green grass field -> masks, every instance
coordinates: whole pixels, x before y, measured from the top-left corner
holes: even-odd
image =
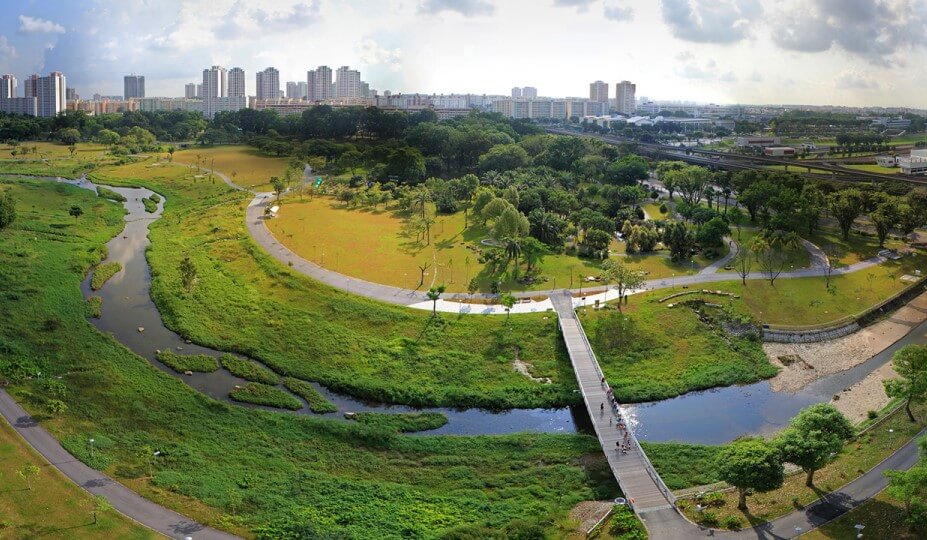
[[[19,147],[31,148],[35,147],[36,152],[23,155],[10,155],[15,148],[5,143],[0,144],[0,174],[5,173],[40,175],[48,176],[53,175],[68,177],[77,177],[101,164],[113,162],[114,158],[107,155],[105,147],[94,143],[78,143],[76,152],[72,158],[68,146],[62,144],[47,142],[23,142]]]
[[[897,167],[891,168],[885,167],[875,164],[848,164],[843,167],[855,170],[883,174],[897,174],[901,172],[901,169]]]
[[[844,240],[840,232],[826,229],[820,229],[813,235],[807,239],[827,252],[830,248],[835,247],[839,250],[839,261],[843,264],[849,265],[875,257],[882,248],[879,247],[877,238],[853,233],[849,235],[848,239]],[[902,241],[890,238],[885,243],[885,248],[899,248],[905,245]]]
[[[525,520],[557,536],[570,507],[583,500],[610,498],[619,494],[594,438],[586,436],[528,434],[486,437],[405,437],[375,426],[252,410],[212,400],[151,365],[88,324],[79,285],[89,267],[100,260],[105,242],[122,228],[122,210],[74,187],[16,180],[11,185],[22,206],[18,222],[0,232],[0,273],[7,292],[0,296],[0,309],[8,315],[0,319],[0,374],[15,381],[10,390],[73,454],[155,501],[205,523],[248,537],[340,535],[347,538],[436,538],[467,524],[500,530],[513,520]],[[251,310],[260,303],[271,303],[273,309],[256,314],[263,325],[254,332],[262,336],[289,316],[312,341],[321,337],[310,330],[326,318],[373,326],[379,334],[395,319],[396,335],[421,329],[421,318],[370,303],[354,304],[330,290],[312,287],[275,264],[262,267],[243,250],[252,273],[236,275],[202,240],[185,238],[208,256],[196,261],[204,285],[226,274],[245,292],[230,299],[234,304],[253,296],[257,303],[214,305],[207,311]],[[179,212],[164,218],[166,226],[152,234],[156,275],[170,283],[164,252],[175,247],[164,239],[184,223]],[[229,223],[199,216],[206,229],[242,222],[238,199],[219,198],[204,203],[231,207]],[[180,188],[153,182],[175,208],[184,208]],[[52,420],[42,413],[51,395],[67,403],[67,410]],[[279,297],[295,296],[293,306],[311,300],[324,316],[313,319],[309,306],[301,315]],[[219,228],[208,242],[223,244],[239,230]],[[75,220],[66,214],[70,204],[80,204],[90,211]],[[41,370],[45,381],[60,381],[61,388],[22,378]],[[417,356],[415,370],[432,369],[426,356]],[[251,279],[272,268],[274,279],[257,276],[267,287],[258,287]],[[146,447],[162,452],[148,468]],[[338,332],[338,341],[347,335],[336,326],[327,325],[320,332]],[[87,436],[97,441],[92,459],[86,445]],[[205,323],[219,333],[227,331],[211,319]],[[320,360],[311,350],[299,357]],[[440,362],[456,361],[453,355],[442,355]],[[51,226],[58,222],[70,224],[61,230]],[[184,303],[197,304],[196,298],[182,298]],[[232,244],[243,251],[241,237]],[[332,303],[320,301],[322,292]]]
[[[282,177],[287,165],[287,160],[283,158],[265,156],[253,147],[237,145],[200,148],[196,147],[175,152],[173,158],[174,162],[192,165],[198,165],[205,169],[212,169],[222,172],[239,185],[260,190],[270,191],[270,177],[275,176]],[[205,176],[206,172],[196,173]]]
[[[869,537],[890,538],[894,540],[915,540],[922,539],[927,532],[923,528],[913,529],[905,522],[906,516],[903,503],[893,498],[884,491],[831,522],[802,536],[806,540],[856,540],[859,532],[855,527],[858,523],[864,525],[864,538]]]
[[[809,267],[811,263],[810,254],[801,244],[794,247],[786,249],[784,253],[786,258],[785,263],[785,271],[790,271],[794,269],[800,269]],[[742,227],[739,233],[736,228],[732,228],[732,232],[731,237],[743,247],[749,247],[759,233],[758,229]],[[759,266],[754,263],[754,269],[759,272]]]

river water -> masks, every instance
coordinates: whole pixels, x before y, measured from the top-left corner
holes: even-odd
[[[878,355],[852,369],[823,378],[794,393],[771,391],[769,381],[690,393],[672,399],[624,406],[625,412],[640,439],[652,442],[675,441],[692,443],[721,444],[746,434],[765,434],[780,430],[801,409],[811,404],[827,401],[889,361],[897,349],[911,343],[927,344],[927,323],[922,323],[901,340]],[[149,293],[151,277],[145,254],[149,241],[147,235],[149,224],[162,216],[164,197],[155,213],[146,213],[140,200],[151,195],[152,191],[140,188],[110,188],[126,197],[126,228],[108,243],[109,253],[107,260],[121,263],[123,268],[98,291],[90,291],[89,274],[81,286],[85,296],[95,295],[103,298],[102,318],[91,320],[99,329],[112,335],[135,353],[147,359],[155,366],[201,392],[217,399],[229,401],[228,392],[246,382],[222,369],[212,373],[196,373],[191,376],[179,375],[155,359],[156,350],[172,349],[180,354],[204,354],[219,356],[222,352],[189,343],[165,327]],[[478,409],[418,408],[369,402],[333,392],[322,386],[313,384],[325,397],[339,407],[339,412],[320,416],[342,418],[342,412],[441,412],[449,418],[447,425],[426,434],[455,434],[459,435],[500,434],[527,431],[564,433],[591,432],[591,425],[583,408],[490,410]],[[74,181],[57,179],[94,191],[94,184],[84,179]],[[313,414],[305,407],[297,414]]]

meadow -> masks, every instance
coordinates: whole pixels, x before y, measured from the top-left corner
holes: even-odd
[[[0,272],[4,285],[0,308],[10,316],[0,319],[0,374],[14,383],[10,390],[77,457],[155,501],[205,523],[248,537],[315,536],[322,534],[352,538],[439,537],[461,527],[486,527],[501,531],[516,521],[557,536],[564,526],[569,508],[583,500],[616,497],[618,488],[601,459],[597,441],[589,436],[526,434],[486,437],[406,437],[391,428],[246,409],[207,398],[134,354],[88,324],[79,285],[88,269],[102,258],[104,243],[122,228],[122,209],[75,187],[17,180],[9,184],[23,207],[17,222],[0,232]],[[44,414],[49,398],[63,400],[68,408],[53,419]],[[76,202],[91,210],[76,219],[67,215],[67,208]],[[175,208],[183,206],[179,192],[161,187]],[[143,454],[151,447],[162,452],[149,466]],[[40,370],[53,385],[26,378]],[[170,226],[154,235],[154,247],[166,242],[160,234],[172,232]],[[304,288],[287,289],[304,301],[308,298]],[[92,458],[85,443],[89,436],[97,440]],[[216,277],[198,265],[204,283]],[[180,215],[167,216],[164,222],[182,223]],[[363,321],[362,310],[347,312]],[[210,262],[227,272],[218,258]],[[150,258],[164,257],[153,248]],[[388,321],[380,313],[379,328]],[[238,209],[238,196],[230,205]]]
[[[249,146],[235,145],[210,147],[195,147],[176,151],[172,157],[175,162],[223,172],[236,184],[249,188],[266,191],[271,191],[270,180],[272,176],[282,177],[288,163],[285,158],[265,156],[255,148]],[[207,179],[208,173],[204,171],[196,173]]]
[[[0,173],[28,174],[45,176],[54,175],[73,178],[100,165],[116,161],[112,157],[107,155],[105,146],[93,143],[79,143],[75,145],[78,151],[72,156],[67,145],[51,142],[30,142],[22,142],[17,148],[5,143],[0,143]],[[29,153],[22,155],[12,155],[13,150],[22,148],[30,149]],[[35,152],[30,151],[35,147]]]

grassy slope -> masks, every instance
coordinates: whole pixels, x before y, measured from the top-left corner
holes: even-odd
[[[288,161],[284,158],[265,156],[253,147],[233,145],[208,148],[194,148],[176,152],[172,159],[177,162],[194,165],[198,164],[205,168],[213,168],[226,174],[236,183],[240,185],[263,190],[270,191],[270,177],[275,176],[282,177]]]
[[[98,514],[98,522],[94,525],[92,515],[94,503],[93,497],[62,475],[33,450],[5,421],[0,420],[0,483],[3,487],[0,492],[0,536],[14,538],[58,537],[62,538],[93,539],[104,537],[141,539],[146,538],[161,538],[157,534],[111,510]],[[15,472],[30,464],[40,467],[40,474],[32,480],[31,487]]]
[[[168,326],[196,342],[245,355],[261,361],[279,373],[322,382],[331,387],[382,400],[415,404],[478,405],[493,407],[533,407],[576,402],[575,383],[553,316],[544,321],[542,314],[514,317],[507,329],[503,317],[448,315],[435,322],[427,312],[393,307],[345,294],[292,272],[266,255],[247,235],[242,217],[246,196],[206,182],[192,183],[182,167],[145,168],[136,164],[128,169],[108,169],[95,176],[102,181],[140,183],[135,177],[167,197],[166,216],[152,225],[149,259],[153,269],[152,294]],[[198,271],[198,285],[192,293],[181,292],[178,271],[180,259],[190,254]],[[554,385],[541,385],[513,370],[514,345],[521,347],[520,357],[534,366],[534,375],[553,378]]]
[[[616,496],[616,488],[601,460],[581,458],[600,453],[594,438],[581,436],[523,435],[496,437],[402,437],[362,425],[244,409],[211,400],[152,366],[88,324],[78,285],[84,273],[98,258],[103,243],[121,227],[121,213],[111,205],[96,204],[89,195],[70,187],[16,185],[24,208],[15,226],[0,233],[0,267],[6,284],[0,308],[11,316],[0,319],[0,370],[9,373],[47,373],[49,377],[61,376],[68,410],[61,417],[43,422],[73,453],[153,499],[200,520],[244,534],[256,527],[298,520],[302,526],[358,538],[434,537],[461,524],[483,524],[496,528],[515,518],[540,521],[549,527],[579,500]],[[18,399],[35,412],[49,396],[43,388],[30,384],[11,389]],[[65,210],[76,201],[91,209],[63,234],[47,225],[60,219],[74,223]],[[161,450],[152,482],[147,479],[147,463],[138,455],[144,446]],[[89,435],[97,440],[91,461],[85,442]],[[49,330],[44,321],[57,319],[56,330]],[[34,200],[36,210],[26,210]]]

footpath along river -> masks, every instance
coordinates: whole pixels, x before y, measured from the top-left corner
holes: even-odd
[[[764,434],[781,429],[800,409],[814,403],[828,401],[843,389],[856,383],[889,361],[898,348],[911,343],[927,344],[927,323],[923,323],[886,350],[854,368],[822,378],[796,392],[777,392],[772,390],[768,381],[690,393],[671,399],[624,406],[639,439],[651,442],[673,441],[719,445],[746,434]],[[201,392],[217,399],[229,401],[228,392],[246,382],[223,369],[210,373],[196,373],[191,376],[179,375],[155,359],[156,350],[172,350],[180,354],[206,354],[217,357],[223,352],[189,343],[165,326],[149,294],[151,275],[145,254],[148,244],[148,226],[161,217],[165,200],[163,196],[156,212],[147,214],[140,200],[154,193],[148,189],[109,187],[126,197],[126,228],[108,243],[109,254],[106,262],[119,262],[123,268],[98,291],[91,291],[89,274],[81,286],[85,297],[95,295],[103,298],[102,317],[91,321],[97,328],[112,335],[132,351]],[[489,410],[481,409],[419,408],[370,402],[333,392],[322,386],[313,384],[321,393],[339,408],[339,412],[321,416],[341,419],[344,412],[440,412],[448,417],[446,426],[424,433],[469,435],[510,433],[524,431],[566,433],[589,432],[590,424],[583,408]],[[95,191],[96,185],[85,179],[67,180],[55,179]],[[298,414],[313,414],[305,406]]]

